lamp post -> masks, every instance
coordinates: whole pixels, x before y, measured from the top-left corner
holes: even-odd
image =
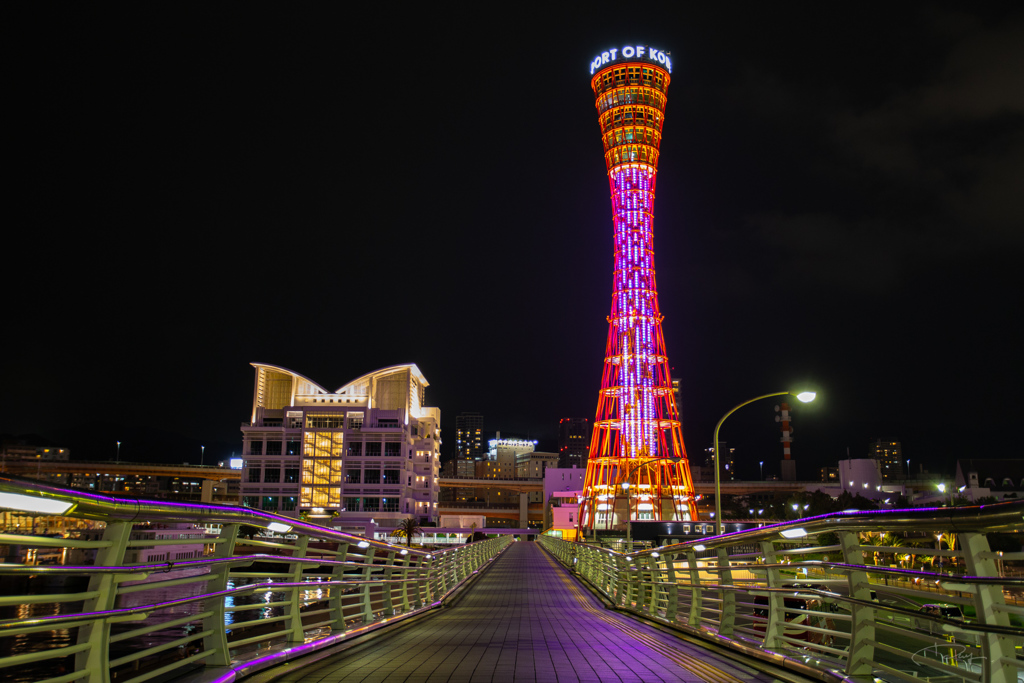
[[[205,445],[201,445],[201,466],[204,466]]]
[[[121,442],[117,440],[116,445],[116,462],[120,463],[119,462],[119,454]]]
[[[760,471],[760,477],[762,481],[764,480],[763,473],[763,467],[764,461],[759,461]]]
[[[720,480],[721,458],[719,458],[719,430],[725,419],[741,407],[765,398],[786,395],[794,395],[802,402],[811,402],[817,395],[813,392],[804,392],[797,394],[790,391],[783,391],[755,397],[736,406],[727,412],[717,423],[714,431],[713,444],[715,459],[715,535],[721,535],[721,503]]]
[[[628,552],[632,553],[631,521],[632,523],[631,515],[632,511],[631,502],[631,494],[632,488],[629,482],[629,478],[634,471],[651,462],[657,462],[666,461],[674,463],[680,462],[684,458],[669,457],[665,458],[659,457],[649,457],[642,460],[628,470],[624,482],[620,485],[627,492],[627,509],[626,513],[627,529],[627,544]]]

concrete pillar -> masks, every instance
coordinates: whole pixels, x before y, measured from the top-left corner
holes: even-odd
[[[211,503],[216,482],[210,479],[203,479],[202,483],[201,502],[206,503]]]
[[[528,514],[529,492],[519,492],[520,521],[520,528],[528,528]]]

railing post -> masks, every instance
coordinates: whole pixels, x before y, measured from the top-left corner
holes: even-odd
[[[984,664],[983,680],[993,683],[1014,683],[1017,679],[1017,671],[1013,663],[1016,658],[1015,643],[1009,636],[997,634],[983,633],[979,635]],[[959,536],[962,551],[969,575],[991,577],[998,575],[994,555],[984,534],[961,532]],[[974,595],[973,599],[978,621],[982,624],[991,625],[1010,626],[1009,614],[1001,607],[1006,605],[1002,586],[994,584],[978,584],[973,587]]]
[[[361,587],[360,598],[360,615],[362,623],[371,623],[373,620],[372,597],[372,584],[369,583],[373,578],[375,551],[375,547],[372,545],[364,549],[363,562],[365,565],[361,574],[362,579],[364,582]]]
[[[290,617],[287,621],[286,631],[288,635],[288,642],[303,642],[304,634],[301,611],[303,590],[299,588],[292,588],[289,603],[285,608],[285,614]],[[306,557],[309,540],[309,535],[302,534],[296,542],[292,557],[297,559]],[[296,561],[292,566],[289,579],[290,582],[302,582],[304,564]]]
[[[109,621],[101,618],[79,627],[78,644],[88,644],[88,649],[75,655],[75,663],[76,671],[87,671],[88,675],[83,680],[89,683],[110,683],[109,656]],[[107,522],[102,540],[111,544],[107,547],[98,549],[94,566],[123,566],[125,552],[133,526],[131,522],[118,522]],[[87,591],[99,591],[99,596],[84,601],[82,612],[93,612],[109,610],[115,608],[117,597],[117,583],[119,578],[115,573],[92,574]]]
[[[203,630],[212,632],[209,636],[204,637],[203,644],[204,651],[215,651],[212,655],[206,659],[207,666],[226,666],[230,664],[230,655],[225,623],[225,597],[207,599],[203,605],[203,611],[213,612],[210,616],[203,618]],[[217,559],[234,557],[240,524],[223,524],[219,536],[221,543],[216,544],[213,557]],[[210,571],[210,580],[206,582],[206,593],[212,593],[226,590],[232,565],[226,563],[215,565]]]
[[[334,612],[334,618],[331,627],[332,631],[345,631],[347,627],[345,620],[343,599],[347,589],[343,586],[331,586],[330,591],[330,605]],[[339,561],[349,561],[348,553],[351,546],[349,543],[339,543],[334,560]],[[345,581],[346,577],[346,567],[342,565],[335,565],[332,571],[331,581]]]
[[[703,591],[699,567],[698,568],[696,557],[696,551],[690,549],[686,551],[686,560],[688,567],[690,581],[691,585],[691,602],[688,617],[687,625],[696,628],[701,628],[702,602]]]
[[[730,636],[734,633],[735,619],[736,594],[733,590],[720,590],[721,606],[721,614],[718,634],[725,636]],[[716,581],[719,585],[733,585],[733,581],[730,563],[726,547],[718,547],[716,551],[718,573]]]
[[[784,635],[785,623],[785,602],[784,597],[781,593],[769,592],[767,600],[767,622],[765,626],[764,647],[774,649],[785,645],[780,636]],[[766,565],[776,565],[778,559],[773,541],[763,541],[758,544]],[[769,588],[780,588],[782,583],[781,572],[777,567],[770,567],[765,569],[765,585]]]
[[[675,623],[678,615],[679,591],[675,569],[675,556],[662,555],[661,557],[665,564],[665,581],[667,585],[665,587],[665,619],[670,623]]]
[[[852,617],[851,622],[850,649],[848,656],[846,674],[851,675],[869,675],[873,668],[874,654],[876,610],[872,607],[852,603],[851,608]],[[850,565],[863,565],[864,559],[858,533],[851,531],[838,531],[844,562]],[[871,590],[868,573],[863,570],[850,570],[847,575],[849,595],[853,598],[871,603]]]
[[[393,585],[389,581],[393,578],[394,572],[394,564],[397,553],[393,551],[388,553],[383,574],[384,583],[381,584],[382,594],[382,608],[388,616],[392,616],[396,614],[394,607],[393,594],[392,595]]]

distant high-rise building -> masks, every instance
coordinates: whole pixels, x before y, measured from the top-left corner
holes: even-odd
[[[734,460],[735,448],[728,448],[725,442],[720,440],[719,443],[719,448],[722,454],[720,476],[720,481],[732,481],[736,480]],[[713,446],[705,449],[705,467],[701,469],[710,482],[714,480],[714,469],[716,462],[715,450]]]
[[[485,452],[483,437],[483,417],[480,413],[464,412],[455,418],[456,426],[456,459],[467,458],[475,459],[484,457]]]
[[[587,466],[590,441],[590,424],[588,418],[564,418],[559,421],[558,452],[559,457],[558,468],[570,468],[574,467],[583,468]]]
[[[903,468],[903,460],[901,444],[899,441],[890,439],[878,439],[869,445],[869,459],[878,460],[883,481],[887,481],[906,478]]]

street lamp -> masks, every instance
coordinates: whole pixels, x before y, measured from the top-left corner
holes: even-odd
[[[116,444],[117,448],[116,453],[116,462],[120,463],[119,462],[119,454],[121,442],[117,440]]]
[[[764,480],[763,473],[763,467],[764,461],[759,461],[760,471],[760,476],[761,480]]]
[[[201,465],[202,467],[204,463],[205,445],[201,445]]]
[[[719,458],[719,430],[725,419],[740,408],[753,402],[766,398],[785,395],[794,395],[802,402],[809,402],[814,400],[817,395],[813,392],[803,392],[796,394],[790,391],[783,391],[755,397],[736,406],[727,412],[717,423],[714,432],[713,445],[715,460],[715,535],[721,535],[721,503],[720,478],[721,458]]]

